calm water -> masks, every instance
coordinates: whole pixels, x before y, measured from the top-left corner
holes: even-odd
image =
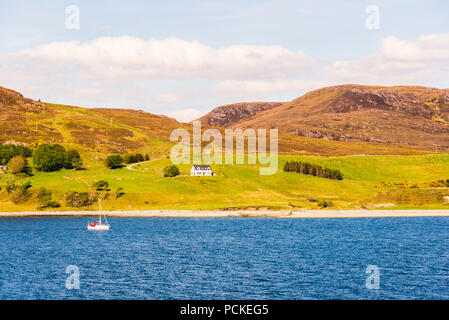
[[[449,299],[449,218],[429,218],[294,219],[248,218],[166,218],[110,218],[111,231],[89,233],[86,229],[88,218],[0,218],[0,299]],[[380,267],[380,290],[368,290],[365,285],[367,264]],[[68,265],[76,265],[80,271],[80,290],[69,290],[64,286],[68,276],[65,272]]]

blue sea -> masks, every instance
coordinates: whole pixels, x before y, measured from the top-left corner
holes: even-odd
[[[449,299],[449,218],[441,217],[412,218],[277,219],[273,218],[110,218],[111,230],[101,232],[86,231],[88,218],[4,218],[0,219],[0,299]],[[366,272],[369,265],[378,267],[378,289],[365,285],[371,274]],[[79,278],[79,289],[74,288],[73,281],[66,286],[69,277]],[[79,277],[72,272],[74,267],[79,271]]]

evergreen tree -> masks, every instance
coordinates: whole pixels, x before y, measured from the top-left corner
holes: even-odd
[[[138,153],[134,156],[136,156],[136,162],[140,162],[144,161],[144,156],[142,154]]]
[[[335,169],[331,169],[318,165],[300,161],[287,161],[284,166],[284,171],[294,172],[330,179],[342,180],[343,177],[340,171]]]
[[[297,162],[293,161],[291,161],[290,164],[290,171],[291,171],[295,172],[297,167]]]
[[[322,168],[321,166],[317,166],[316,172],[316,176],[321,177],[322,177]]]

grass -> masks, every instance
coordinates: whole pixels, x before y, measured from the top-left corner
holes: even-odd
[[[259,176],[259,165],[211,165],[217,175],[212,177],[189,177],[190,165],[180,165],[181,175],[174,178],[164,178],[162,174],[164,166],[171,164],[170,159],[162,158],[138,165],[132,171],[125,168],[113,170],[106,169],[101,161],[104,155],[94,152],[83,152],[86,170],[78,171],[66,170],[50,173],[34,172],[34,176],[17,180],[31,182],[34,195],[42,186],[54,192],[54,200],[59,201],[63,206],[60,210],[74,210],[64,206],[64,195],[71,191],[89,191],[93,183],[99,180],[108,180],[112,194],[119,186],[124,189],[125,194],[117,199],[111,197],[101,202],[104,210],[177,209],[195,209],[204,210],[230,208],[258,207],[276,209],[318,208],[317,203],[322,200],[330,200],[337,209],[351,209],[369,206],[378,203],[395,203],[397,208],[449,208],[444,202],[442,196],[449,195],[449,188],[431,188],[430,182],[449,177],[449,154],[394,156],[286,156],[280,156],[278,172],[271,176]],[[282,171],[283,164],[289,160],[301,160],[340,170],[345,178],[341,181]],[[37,203],[34,197],[24,204],[13,205],[5,189],[6,181],[16,178],[9,174],[0,175],[0,211],[12,211],[35,210]],[[96,205],[86,209],[96,210]]]

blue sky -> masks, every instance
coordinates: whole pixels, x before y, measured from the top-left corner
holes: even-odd
[[[449,88],[449,1],[413,1],[409,0],[375,1],[93,1],[17,1],[0,1],[0,85],[14,89],[30,97],[47,101],[76,105],[106,107],[133,107],[159,114],[167,114],[186,121],[219,105],[242,101],[287,101],[295,98],[307,91],[322,86],[352,82],[383,85],[406,84],[433,86],[443,88]],[[66,7],[73,4],[79,8],[80,28],[76,30],[66,28]],[[379,29],[366,28],[367,8],[373,5],[379,10]],[[105,37],[108,41],[96,41]]]

